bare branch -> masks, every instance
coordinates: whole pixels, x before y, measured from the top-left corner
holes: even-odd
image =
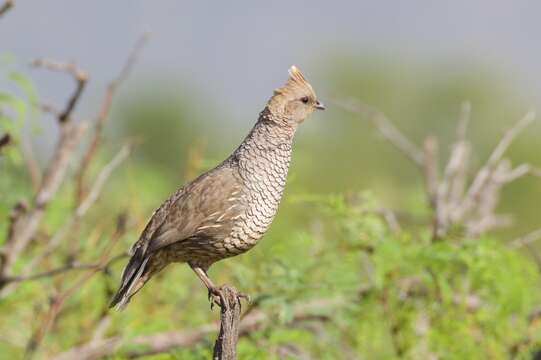
[[[0,16],[2,16],[9,10],[14,7],[14,1],[12,0],[5,0],[4,4],[0,7]]]
[[[428,197],[433,208],[436,208],[437,204],[437,193],[439,180],[438,177],[438,143],[436,137],[430,136],[425,140],[424,147],[424,160],[425,160],[423,165],[426,185],[427,189]]]
[[[425,140],[424,153],[424,173],[428,199],[433,210],[433,239],[435,240],[441,238],[445,233],[447,229],[446,202],[444,198],[445,193],[440,184],[438,173],[438,143],[436,137],[430,136]]]
[[[478,199],[483,188],[493,175],[494,169],[505,153],[508,148],[519,133],[520,134],[535,118],[535,112],[528,112],[525,116],[506,132],[490,156],[487,162],[479,171],[473,181],[464,199],[455,211],[454,218],[457,219],[462,219],[471,209],[474,204]]]
[[[520,248],[524,246],[527,246],[532,244],[538,240],[541,239],[541,228],[536,230],[535,230],[526,235],[519,238],[515,239],[510,242],[510,246],[513,248]]]
[[[506,132],[499,143],[494,150],[489,159],[487,163],[487,166],[491,167],[495,166],[498,161],[501,160],[506,151],[511,144],[518,135],[529,125],[535,120],[535,113],[532,111],[530,111],[518,122]]]
[[[76,88],[70,98],[69,98],[65,108],[58,116],[58,121],[61,123],[67,122],[71,119],[71,115],[83,91],[89,76],[83,71],[79,69],[72,63],[60,63],[52,60],[42,59],[38,59],[33,61],[32,65],[36,67],[42,67],[54,71],[67,72],[73,77],[77,84]]]
[[[5,283],[17,282],[32,281],[40,280],[52,277],[63,274],[67,272],[75,271],[94,270],[102,271],[107,269],[116,262],[128,256],[126,253],[123,253],[113,257],[104,264],[95,263],[93,264],[82,264],[74,262],[61,267],[35,274],[6,277],[3,281]]]
[[[526,175],[529,175],[537,177],[541,177],[541,169],[532,166],[528,164],[522,164],[506,173],[499,176],[495,177],[495,181],[503,184],[512,182]]]
[[[445,169],[444,174],[439,190],[439,197],[447,202],[447,218],[452,214],[452,209],[456,207],[459,203],[464,194],[467,177],[467,169],[470,152],[470,146],[466,139],[466,134],[471,115],[471,106],[469,102],[463,102],[461,106],[459,119],[457,126],[456,142],[453,144],[448,162]]]
[[[385,138],[400,151],[416,164],[420,167],[422,167],[424,162],[424,157],[423,152],[400,131],[393,124],[384,114],[352,99],[349,101],[344,101],[338,100],[332,101],[335,105],[349,112],[368,118],[376,127]]]
[[[5,251],[5,257],[1,268],[3,272],[0,274],[0,278],[6,276],[5,272],[9,272],[12,265],[19,256],[22,251],[26,248],[35,235],[41,222],[45,209],[49,202],[58,190],[64,179],[68,166],[78,144],[86,128],[84,125],[76,126],[70,123],[62,123],[61,129],[60,139],[57,144],[52,158],[49,163],[45,172],[42,184],[34,199],[34,206],[21,221],[24,221],[24,226],[16,227],[17,231],[13,231],[8,239]]]
[[[391,209],[383,208],[381,208],[376,211],[380,213],[383,218],[392,232],[396,234],[401,232],[401,227],[396,215],[395,214]]]
[[[121,149],[109,163],[103,167],[100,173],[97,177],[88,195],[85,199],[75,210],[72,216],[52,237],[47,244],[43,252],[30,261],[23,271],[23,276],[28,276],[31,270],[45,258],[51,254],[60,244],[64,238],[78,221],[83,217],[90,208],[97,200],[107,180],[118,166],[128,157],[131,151],[131,145],[125,144]]]
[[[38,191],[41,185],[42,177],[41,171],[37,161],[36,160],[31,142],[26,140],[21,140],[21,149],[23,154],[24,160],[31,182],[34,193]]]
[[[75,175],[76,187],[76,200],[77,204],[81,201],[84,196],[84,178],[90,164],[95,155],[96,151],[101,140],[104,126],[109,116],[116,89],[126,80],[129,75],[139,56],[141,51],[148,39],[148,34],[144,34],[137,42],[126,62],[122,68],[118,77],[109,83],[102,102],[101,108],[96,118],[92,137],[88,146],[83,156],[79,167]]]

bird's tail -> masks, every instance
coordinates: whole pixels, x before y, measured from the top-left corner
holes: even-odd
[[[134,294],[143,286],[150,276],[148,272],[145,273],[145,269],[150,256],[149,254],[144,254],[142,249],[138,249],[130,259],[122,274],[121,285],[111,300],[109,306],[111,308],[116,306],[118,310],[123,310],[127,305]]]

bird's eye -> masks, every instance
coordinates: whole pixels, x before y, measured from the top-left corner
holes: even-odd
[[[309,99],[306,95],[304,98],[303,96],[300,100],[305,104],[307,104],[309,100]]]

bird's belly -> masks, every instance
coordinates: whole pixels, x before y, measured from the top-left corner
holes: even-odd
[[[167,258],[162,260],[167,263],[178,262],[187,262],[204,267],[208,267],[213,263],[226,258],[241,254],[247,251],[255,245],[257,240],[253,239],[244,242],[230,236],[224,237],[197,237],[189,238],[179,242],[170,245],[160,251],[162,256]]]

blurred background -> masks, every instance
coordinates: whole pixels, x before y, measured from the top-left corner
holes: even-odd
[[[153,210],[179,186],[220,162],[237,146],[253,124],[274,89],[284,84],[289,66],[296,64],[307,76],[327,110],[314,116],[299,128],[285,198],[268,235],[259,246],[246,255],[217,265],[211,272],[218,282],[232,282],[248,291],[282,299],[281,305],[323,294],[348,294],[357,277],[343,275],[358,270],[358,260],[352,260],[351,268],[333,268],[331,264],[352,251],[348,246],[340,247],[340,226],[335,218],[312,203],[332,196],[350,198],[358,193],[369,194],[379,206],[407,216],[414,225],[402,224],[412,239],[428,232],[418,227],[431,221],[422,174],[405,156],[386,142],[368,118],[342,110],[336,103],[353,98],[381,111],[421,149],[425,137],[435,134],[440,140],[441,164],[449,157],[462,102],[471,103],[471,120],[467,135],[473,145],[472,163],[467,165],[472,176],[484,163],[503,134],[529,110],[538,108],[541,101],[541,46],[537,34],[541,3],[532,1],[375,2],[361,1],[184,2],[174,1],[20,1],[0,19],[2,92],[20,95],[19,89],[3,75],[13,72],[23,73],[34,87],[38,103],[63,107],[74,88],[73,80],[66,76],[28,66],[37,57],[73,62],[90,75],[84,93],[72,115],[75,123],[96,118],[107,84],[117,76],[136,41],[145,33],[151,34],[129,76],[117,90],[95,166],[90,171],[94,176],[128,138],[141,140],[129,158],[110,179],[97,203],[69,241],[79,243],[77,252],[90,262],[97,257],[87,239],[95,236],[106,245],[108,237],[91,233],[98,222],[109,230],[119,214],[126,215],[133,225],[113,250],[120,254],[137,236]],[[178,266],[154,284],[149,284],[126,313],[113,315],[113,325],[107,333],[126,332],[130,336],[199,325],[216,316],[206,309],[205,294],[187,268]],[[23,285],[0,306],[0,311],[11,314],[0,328],[0,349],[18,357],[39,326],[31,320],[46,311],[48,295],[41,293],[48,280]],[[526,176],[504,188],[496,212],[512,214],[513,225],[491,232],[490,240],[501,246],[540,227],[541,179]],[[73,316],[52,327],[39,356],[46,358],[85,341],[65,329],[90,330],[105,304],[108,290],[115,286],[123,260],[115,264],[112,277],[96,280],[72,302],[92,309],[87,318],[72,308]],[[385,352],[388,336],[372,329],[352,331],[346,358],[372,358],[416,358],[418,347],[399,337],[405,351]],[[21,136],[31,142],[40,168],[45,168],[59,136],[55,117],[43,112],[26,121]],[[0,215],[5,219],[21,196],[31,202],[30,184],[20,164],[2,164],[1,173]],[[541,168],[541,124],[537,120],[511,146],[507,155],[515,166],[525,163]],[[339,249],[325,264],[340,288],[313,289],[325,276],[302,277],[303,271],[318,264],[295,265],[297,260],[326,248]],[[254,344],[277,348],[289,339],[296,344],[313,344],[302,335],[277,332],[260,334],[243,344],[246,358],[268,358]],[[448,354],[450,343],[432,338],[423,358],[467,358],[471,356],[506,358],[511,344],[501,351],[497,338],[479,353]],[[43,226],[42,237],[53,235],[73,206],[69,182],[52,204]],[[311,348],[313,358],[341,358],[345,348]],[[205,358],[208,342],[198,348],[167,354],[181,358]],[[520,314],[531,312],[538,294],[525,292]],[[50,270],[66,262],[65,255],[46,261],[39,270]],[[381,338],[370,352],[366,353],[371,331]],[[374,235],[372,222],[353,232]],[[278,350],[270,358],[301,358],[298,352],[282,356]],[[534,247],[517,252],[530,262]],[[528,278],[533,289],[538,286],[536,274]],[[9,327],[20,322],[28,322],[28,329]],[[522,259],[501,259],[501,267]],[[6,234],[9,222],[1,220],[0,230]],[[197,300],[181,300],[195,290]],[[364,323],[363,311],[356,309],[353,313]],[[512,297],[518,295],[507,288],[501,291]],[[530,354],[537,340],[524,347]],[[23,268],[26,261],[23,257],[15,267]],[[64,287],[61,276],[53,284]],[[442,334],[453,331],[443,325]],[[152,321],[145,319],[151,309]],[[173,315],[175,324],[166,321]]]

